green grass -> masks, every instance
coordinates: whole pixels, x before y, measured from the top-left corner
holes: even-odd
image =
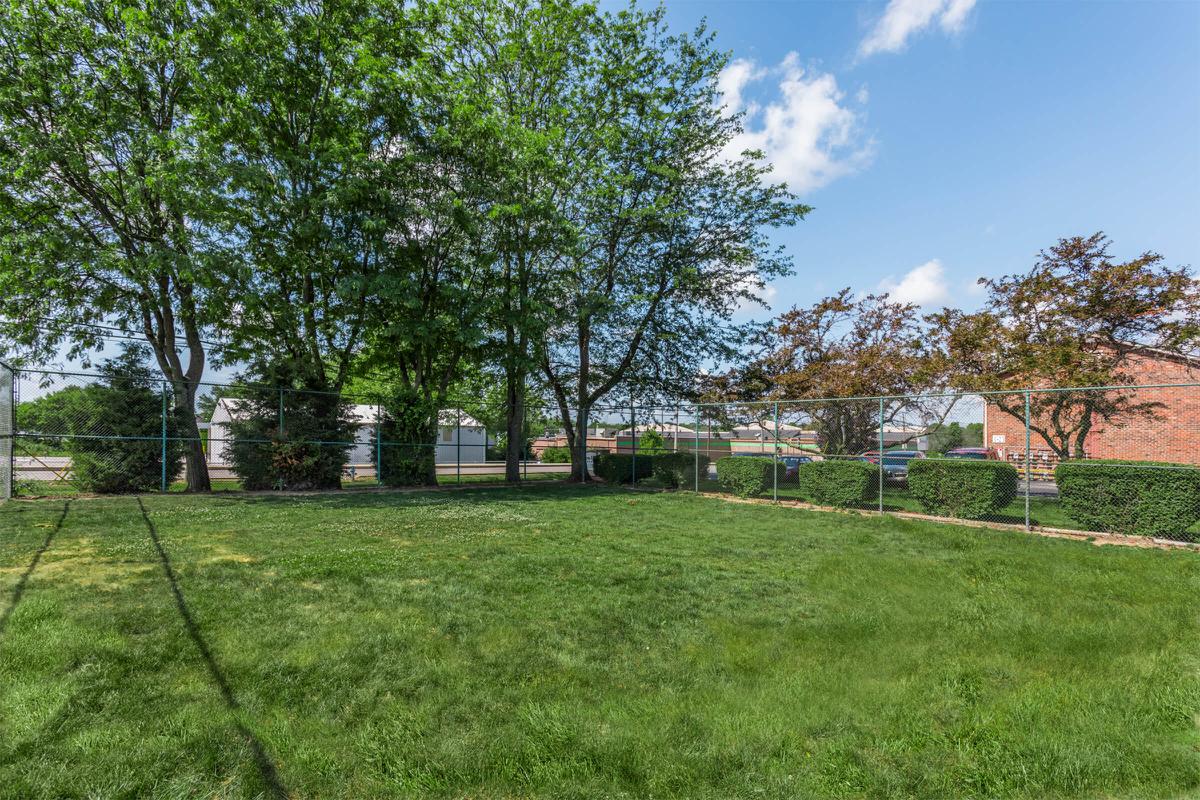
[[[0,796],[13,797],[798,798],[1153,798],[1194,796],[1200,789],[1199,555],[1190,552],[1129,549],[921,522],[735,504],[693,495],[646,494],[544,485],[518,490],[290,497],[169,495],[135,498],[14,502],[0,506]]]

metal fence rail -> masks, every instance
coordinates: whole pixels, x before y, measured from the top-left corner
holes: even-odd
[[[620,471],[599,470],[608,480],[886,512],[900,511],[1037,526],[1137,532],[1181,538],[1198,537],[1200,515],[1200,386],[1197,382],[1104,387],[1060,387],[984,393],[940,392],[903,396],[784,399],[736,403],[690,403],[630,397],[591,410],[587,430],[578,431],[594,475],[597,457],[615,456]],[[0,497],[114,490],[167,491],[184,489],[186,449],[198,441],[215,489],[286,488],[288,476],[325,465],[332,471],[320,488],[373,486],[391,481],[396,465],[423,464],[425,482],[456,483],[505,480],[502,445],[507,414],[503,405],[475,398],[453,398],[423,434],[397,433],[404,410],[376,396],[331,396],[276,387],[206,384],[198,388],[212,409],[194,428],[176,414],[172,386],[157,380],[126,383],[108,376],[45,370],[13,370],[0,364]],[[567,431],[551,398],[526,397],[519,468],[522,479],[566,478],[570,471]],[[266,464],[267,478],[249,473],[247,463]],[[1195,502],[1189,505],[1186,488],[1195,477]]]

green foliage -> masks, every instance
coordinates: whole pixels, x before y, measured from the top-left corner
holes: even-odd
[[[637,435],[637,447],[638,453],[656,454],[667,452],[664,437],[656,430],[652,429],[648,429]]]
[[[997,461],[954,459],[914,459],[909,463],[908,484],[911,495],[917,499],[925,513],[962,518],[977,519],[996,514],[1015,499],[1017,491],[1018,473],[1013,465]]]
[[[1189,465],[1161,462],[1111,460],[1064,461],[1055,468],[1055,479],[1063,505],[1072,519],[1088,530],[1168,538],[1177,537],[1200,519],[1200,468]]]
[[[236,418],[229,424],[233,441],[229,448],[231,465],[245,489],[258,490],[277,488],[287,490],[333,489],[341,487],[341,477],[355,429],[346,402],[336,393],[306,390],[297,384],[297,374],[293,362],[254,365],[245,381],[249,385],[243,397],[233,402]]]
[[[853,507],[872,502],[878,497],[879,483],[879,467],[864,461],[826,458],[820,461],[799,464],[797,482],[801,495],[815,504],[842,507]]]
[[[570,463],[571,457],[570,448],[563,446],[561,447],[547,447],[541,452],[541,463]]]
[[[653,473],[653,466],[654,456],[620,453],[603,452],[595,454],[594,467],[595,474],[606,482],[611,484],[636,482],[650,477]]]
[[[653,462],[653,476],[668,489],[692,488],[696,482],[697,474],[702,482],[707,479],[710,460],[707,455],[689,452],[674,452],[655,455]]]
[[[761,494],[774,484],[772,467],[778,472],[778,480],[781,484],[787,467],[771,458],[745,457],[724,457],[717,461],[717,478],[722,487],[741,497],[751,497]]]
[[[436,406],[417,391],[399,388],[384,403],[384,413],[380,428],[383,444],[380,457],[380,481],[387,486],[411,486],[436,485],[436,442],[438,430]]]
[[[64,412],[71,437],[64,442],[64,448],[71,459],[73,481],[80,491],[110,494],[160,490],[163,471],[163,396],[161,386],[144,365],[148,356],[144,347],[127,347],[119,357],[106,363],[102,370],[106,382],[66,393]],[[173,480],[180,468],[182,453],[181,443],[168,439],[166,470],[168,480]],[[173,414],[167,413],[167,437],[178,437],[178,426]],[[76,438],[100,435],[107,438]]]

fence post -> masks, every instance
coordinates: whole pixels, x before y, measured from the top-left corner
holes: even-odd
[[[161,439],[161,484],[160,488],[161,492],[167,492],[168,487],[167,478],[167,386],[165,380],[162,385]]]
[[[376,417],[376,443],[375,464],[377,485],[382,485],[382,460],[381,456],[382,440],[381,422],[382,414],[382,405],[377,402]]]
[[[700,430],[701,420],[699,403],[695,406],[694,421],[695,426],[694,431],[694,463],[695,485],[695,491],[699,493],[699,473],[698,469],[699,459]]]
[[[456,427],[455,431],[456,453],[456,484],[461,484],[461,420],[462,412],[460,408],[456,410]],[[436,448],[435,450],[435,461],[436,459]]]
[[[631,466],[631,485],[636,486],[637,482],[636,475],[637,440],[636,431],[636,410],[633,396],[631,391],[630,397],[631,427],[631,447],[632,451]]]
[[[884,509],[884,427],[885,405],[884,397],[880,396],[879,402],[878,437],[879,447],[878,494],[879,492],[878,507],[879,513],[883,515]]]
[[[278,393],[278,428],[281,439],[284,432],[284,389],[280,386]]]
[[[778,470],[779,458],[778,435],[778,400],[773,403],[773,440],[772,463],[773,487],[773,501],[778,502]]]
[[[1030,414],[1031,398],[1030,391],[1026,389],[1024,399],[1025,425],[1025,527],[1028,531],[1031,527],[1030,508],[1031,476],[1031,421]]]

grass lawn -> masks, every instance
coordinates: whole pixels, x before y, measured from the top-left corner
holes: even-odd
[[[1200,789],[1200,616],[1200,554],[1126,549],[921,522],[735,504],[693,495],[637,494],[547,484],[519,490],[291,497],[165,495],[137,498],[18,501],[0,505],[0,797],[807,798],[1153,798],[1195,796]]]

